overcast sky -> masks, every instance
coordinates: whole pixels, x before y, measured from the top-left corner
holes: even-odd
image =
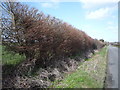
[[[46,15],[49,14],[52,16],[56,16],[55,17],[60,19],[70,24],[79,29],[84,31],[85,32],[90,36],[93,38],[102,39],[104,39],[106,41],[118,41],[118,0],[74,0],[74,3],[73,0],[44,0],[47,2],[39,2],[43,0],[36,0],[31,0],[33,2],[24,2],[24,3],[29,5],[30,7],[34,7],[38,9],[40,11],[44,12]]]

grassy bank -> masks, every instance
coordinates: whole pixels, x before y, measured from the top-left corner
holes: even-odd
[[[105,73],[106,69],[107,51],[107,47],[105,47],[103,48],[89,59],[82,63],[75,72],[73,72],[70,74],[65,75],[65,76],[64,80],[60,81],[57,81],[53,82],[53,85],[49,87],[58,88],[103,88],[104,86]]]

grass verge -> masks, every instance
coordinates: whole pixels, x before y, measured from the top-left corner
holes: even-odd
[[[69,74],[65,75],[65,76],[64,80],[60,81],[57,81],[53,82],[53,85],[49,87],[56,88],[103,88],[104,86],[104,81],[106,73],[105,73],[106,71],[107,59],[106,55],[107,57],[107,46],[103,48],[98,52],[91,58],[81,64],[80,65],[76,71],[71,74]]]

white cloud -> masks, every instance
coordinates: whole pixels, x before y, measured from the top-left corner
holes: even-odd
[[[112,12],[116,9],[116,5],[115,7],[111,7],[101,8],[94,11],[88,12],[86,16],[87,19],[100,19],[110,16],[112,16]]]
[[[108,17],[111,18],[109,17],[113,18],[113,15],[112,15],[114,11],[118,9],[118,4],[117,4],[119,0],[81,0],[79,1],[83,4],[83,8],[85,8],[87,12],[86,14],[86,18],[89,19],[101,19],[107,17]]]
[[[42,7],[50,7],[54,6],[50,3],[42,3],[42,5],[41,3]]]
[[[100,19],[105,17],[109,15],[108,14],[110,10],[109,8],[102,8],[100,9],[95,11],[89,12],[86,16],[87,19]]]
[[[80,0],[81,3],[83,3],[83,8],[87,8],[88,9],[92,8],[96,8],[104,6],[113,6],[117,4],[119,0]]]
[[[47,8],[57,8],[59,5],[60,1],[58,0],[49,0],[49,2],[45,2],[41,3],[41,6]]]
[[[60,0],[49,0],[52,2],[60,2]]]
[[[41,6],[47,8],[56,8],[60,5],[56,2],[44,2],[46,3],[41,3]]]
[[[110,21],[106,23],[109,25],[113,25],[113,23],[114,22]]]
[[[112,26],[111,25],[106,28],[106,29],[115,33],[118,33],[118,26],[114,26],[116,25]]]

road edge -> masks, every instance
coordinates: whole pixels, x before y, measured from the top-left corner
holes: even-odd
[[[107,87],[107,77],[109,73],[108,70],[109,72],[108,68],[109,70],[108,65],[108,58],[109,46],[107,46],[107,49],[106,53],[107,51],[106,58],[106,64],[107,62],[106,68],[106,72],[104,73],[106,73],[104,81],[104,85],[103,90],[105,90]]]

